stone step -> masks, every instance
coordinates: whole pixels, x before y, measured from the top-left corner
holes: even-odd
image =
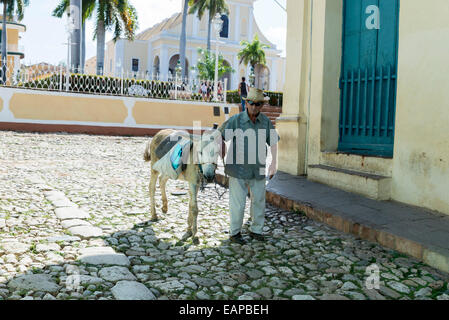
[[[278,113],[264,113],[267,117],[272,117],[277,118],[281,115]]]
[[[310,165],[308,168],[308,179],[317,182],[324,184],[350,192],[359,194],[375,200],[389,200],[391,196],[391,177],[365,173],[356,171],[323,165]]]
[[[389,177],[392,176],[393,159],[389,158],[370,156],[366,156],[347,153],[341,152],[331,152],[323,152],[321,157],[320,164],[332,167],[343,168],[349,170],[371,174],[385,176]]]
[[[279,107],[263,107],[262,110],[262,112],[267,112],[282,113],[282,109],[281,107],[277,108]]]

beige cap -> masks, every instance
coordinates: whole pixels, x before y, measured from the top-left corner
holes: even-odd
[[[248,95],[245,99],[244,97],[243,100],[247,101],[247,100],[255,102],[264,102],[269,100],[269,97],[265,97],[264,94],[263,90],[252,87],[251,87],[249,91]]]

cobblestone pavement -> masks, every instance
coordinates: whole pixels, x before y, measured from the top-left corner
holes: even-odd
[[[179,241],[187,226],[188,196],[172,196],[171,191],[188,188],[185,182],[168,182],[169,210],[166,215],[160,212],[161,196],[157,193],[159,222],[149,222],[149,164],[144,162],[142,156],[148,137],[111,137],[80,135],[0,132],[0,299],[48,300],[57,299],[358,299],[449,299],[447,276],[412,259],[377,245],[331,229],[296,213],[287,212],[268,206],[265,232],[271,236],[265,243],[254,241],[244,246],[228,243],[228,192],[220,201],[213,184],[199,195],[199,235],[201,244],[197,246]],[[380,290],[368,290],[365,285],[367,277],[366,268],[375,262],[380,269]]]

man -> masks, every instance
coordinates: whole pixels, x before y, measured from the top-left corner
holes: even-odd
[[[230,205],[230,242],[245,244],[246,242],[241,233],[247,194],[249,187],[251,203],[250,212],[251,218],[250,237],[260,241],[264,241],[263,230],[265,219],[265,193],[266,189],[265,176],[265,167],[267,152],[266,145],[271,146],[272,160],[268,170],[268,175],[271,180],[277,169],[277,144],[280,139],[269,118],[260,112],[266,100],[261,89],[250,88],[248,95],[245,99],[246,111],[232,117],[219,128],[224,141],[232,141],[225,165],[225,173],[229,175]],[[223,160],[225,156],[225,146],[222,150]]]
[[[240,98],[241,96],[242,112],[246,111],[245,110],[245,98],[247,97],[249,89],[249,87],[246,83],[246,78],[244,77],[242,77],[242,81],[239,85],[238,91]]]

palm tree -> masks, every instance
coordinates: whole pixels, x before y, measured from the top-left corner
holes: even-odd
[[[200,79],[214,79],[215,74],[215,70],[216,56],[214,52],[208,51],[198,48],[198,53],[200,58],[197,64],[196,70],[192,66],[192,70],[197,71]],[[230,73],[236,72],[229,66],[225,64],[225,61],[223,56],[219,54],[218,73],[218,79],[222,78],[225,74]]]
[[[7,56],[7,33],[6,20],[8,17],[11,21],[13,19],[14,11],[17,16],[19,21],[23,20],[24,14],[24,7],[29,6],[29,0],[0,0],[3,4],[2,29],[2,36],[1,40],[2,46],[1,45],[2,77],[3,84],[6,80]]]
[[[83,0],[83,20],[91,17],[96,10],[96,25],[93,39],[97,41],[97,74],[100,75],[103,73],[104,60],[105,38],[106,31],[111,30],[113,31],[114,35],[113,41],[116,42],[121,36],[123,32],[128,40],[133,40],[138,26],[138,20],[136,10],[129,0]],[[60,5],[54,10],[53,14],[61,17],[67,9],[70,3],[70,0],[61,0]]]
[[[106,30],[112,30],[114,34],[113,41],[116,42],[121,36],[123,32],[128,40],[134,40],[135,32],[138,27],[138,19],[136,10],[129,0],[98,0],[96,10],[97,12],[95,33],[93,37],[97,39],[97,74],[100,75],[103,73],[104,60],[105,38]]]
[[[208,27],[207,46],[207,50],[210,51],[211,47],[211,34],[212,22],[214,18],[217,13],[229,14],[229,8],[225,0],[190,0],[189,2],[190,8],[189,13],[192,14],[196,13],[199,19],[201,20],[206,10],[208,11]]]
[[[266,57],[264,49],[271,47],[267,45],[262,43],[261,43],[259,39],[257,33],[251,43],[243,39],[240,44],[242,47],[238,54],[238,58],[240,59],[240,64],[244,64],[246,66],[251,65],[252,74],[256,73],[255,72],[255,67],[258,65],[266,66]],[[251,84],[254,86],[254,82]]]
[[[85,28],[85,21],[90,18],[91,18],[93,14],[93,10],[95,9],[96,0],[82,0],[82,19],[81,42],[81,55],[80,62],[82,70],[84,69],[85,61],[86,37]],[[68,9],[70,5],[70,0],[61,0],[58,6],[53,10],[52,15],[61,19]]]
[[[180,40],[180,58],[182,74],[180,75],[184,78],[187,74],[185,59],[186,53],[186,29],[187,17],[189,2],[189,0],[184,0],[183,9],[182,28]]]

